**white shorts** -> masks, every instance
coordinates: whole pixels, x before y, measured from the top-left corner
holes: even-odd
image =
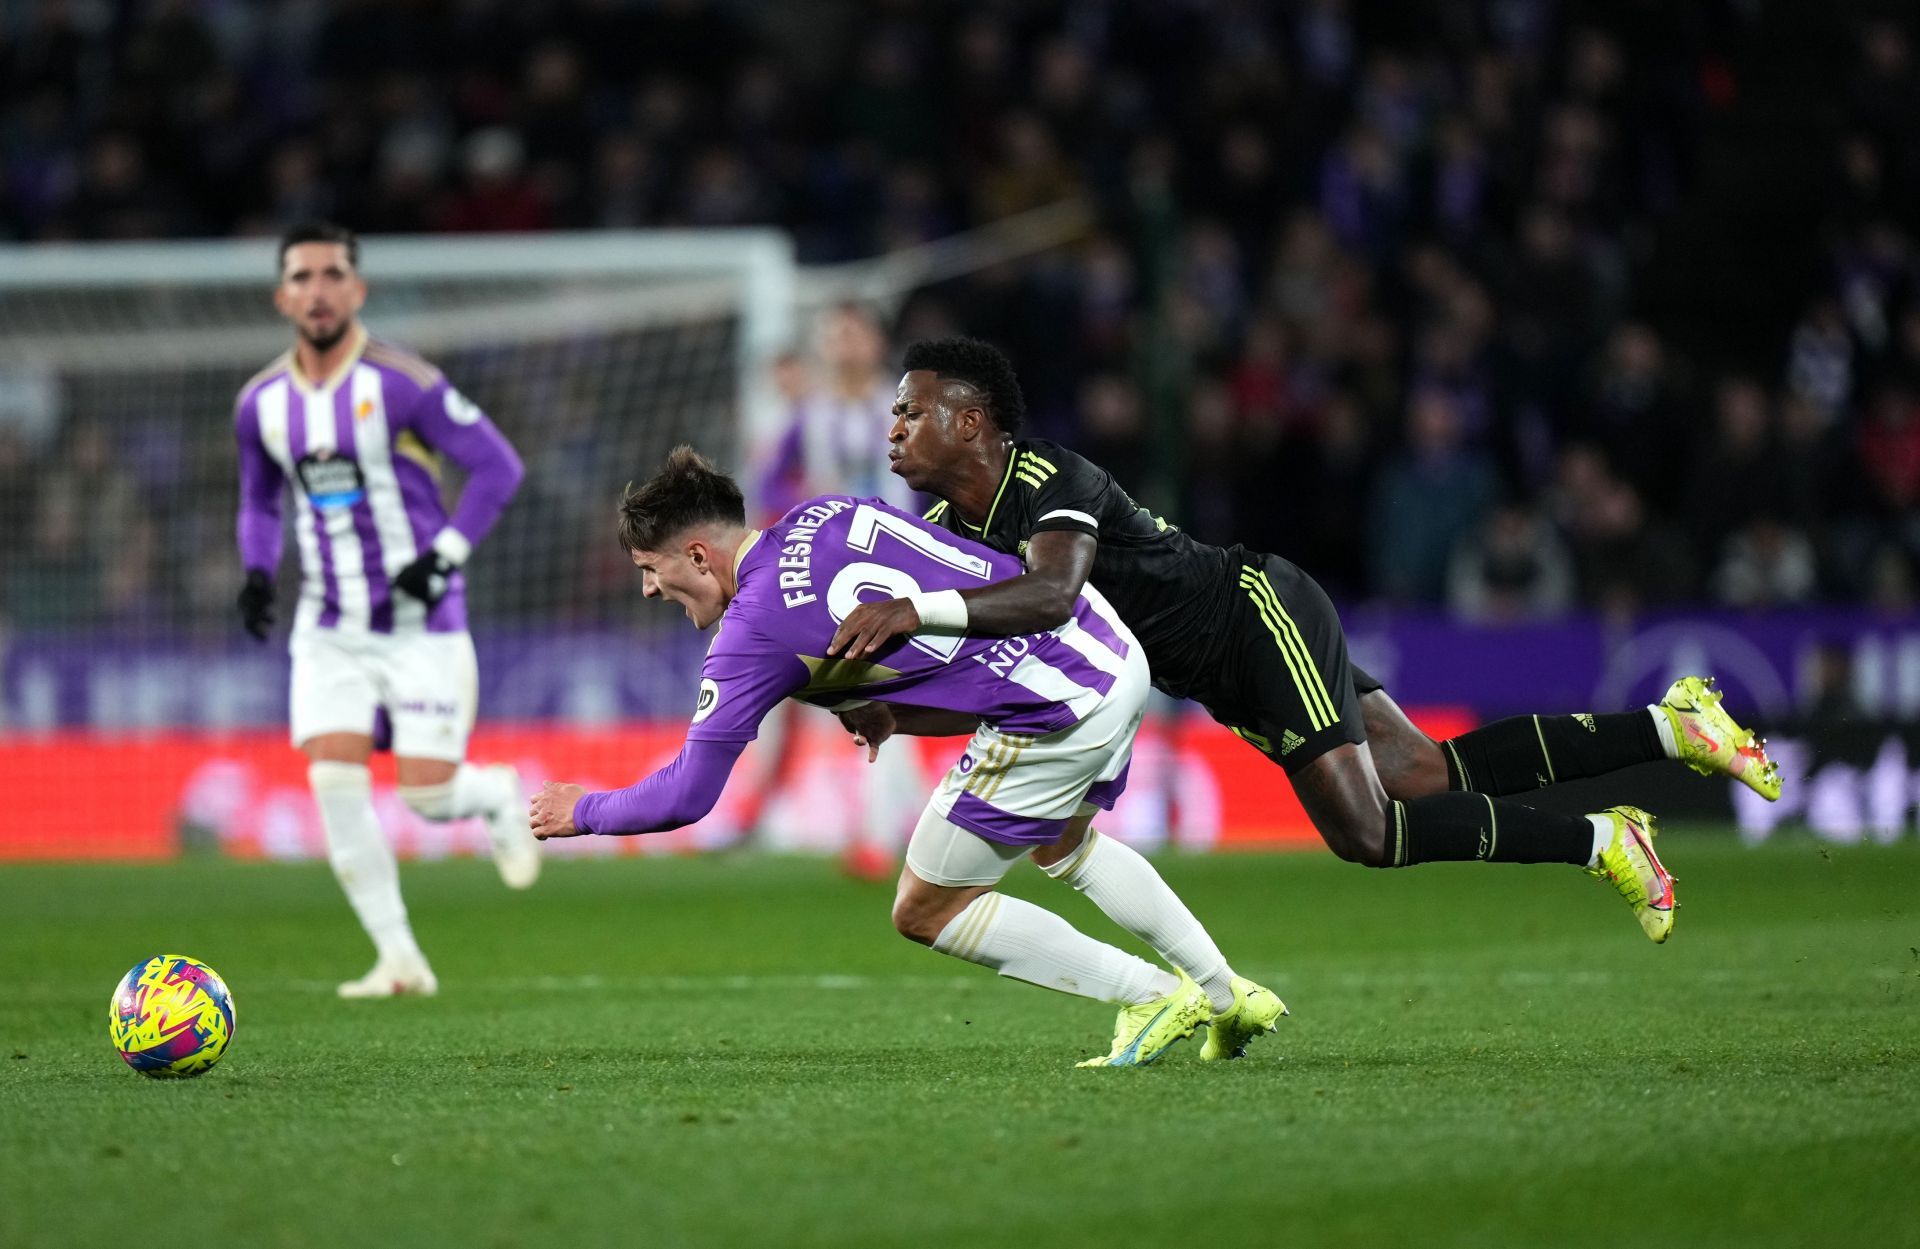
[[[321,734],[343,732],[373,735],[377,708],[385,708],[392,728],[392,754],[399,757],[462,762],[475,717],[477,700],[477,664],[470,634],[415,631],[391,634],[311,628],[295,631],[290,644],[292,663],[290,699],[291,738],[296,747]]]
[[[1039,846],[1057,842],[1075,816],[1111,808],[1125,785],[1132,745],[1141,722],[1150,684],[1143,650],[1136,643],[1112,690],[1091,715],[1072,727],[1041,737],[1007,735],[982,725],[958,763],[942,779],[907,846],[907,863],[917,876],[932,883],[952,886],[996,883],[1015,859]]]

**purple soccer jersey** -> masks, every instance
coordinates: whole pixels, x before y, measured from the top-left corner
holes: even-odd
[[[363,337],[360,348],[325,387],[314,387],[300,375],[290,351],[243,387],[234,414],[241,472],[237,536],[243,567],[272,572],[280,562],[282,487],[291,484],[295,507],[294,530],[303,570],[295,627],[454,632],[466,629],[463,578],[456,572],[445,596],[430,612],[421,601],[393,591],[390,578],[431,546],[458,564],[492,527],[518,487],[524,470],[512,447],[482,412],[449,384],[436,368],[412,354]],[[442,454],[468,472],[468,481],[451,518],[440,501],[439,464]]]
[[[889,701],[966,712],[1006,734],[1041,736],[1074,726],[1101,706],[1138,644],[1096,590],[1085,587],[1068,622],[1047,633],[1002,638],[926,632],[891,640],[865,662],[824,657],[837,625],[859,602],[985,584],[1022,573],[1022,563],[876,500],[830,494],[802,503],[751,542],[737,560],[737,588],[706,658],[687,743],[673,763],[626,789],[586,794],[574,808],[575,824],[584,832],[619,834],[662,830],[698,820],[716,803],[731,767],[768,712],[786,696],[829,707],[853,700]],[[1024,842],[1050,839],[1058,830],[1035,832],[1045,821],[1013,816],[1020,829],[1011,835],[970,821],[984,837]],[[1092,801],[1107,806],[1124,783],[1122,776],[1097,787]]]
[[[690,739],[743,742],[754,738],[761,718],[788,695],[826,707],[859,699],[937,707],[972,714],[1005,733],[1043,735],[1074,725],[1100,703],[1134,643],[1122,624],[1089,587],[1068,622],[1050,633],[1001,638],[925,632],[893,639],[866,661],[827,660],[826,649],[840,621],[861,602],[947,589],[966,589],[1015,576],[1025,570],[1018,560],[956,536],[877,500],[830,494],[806,501],[758,537],[739,560],[737,590],[706,658]]]

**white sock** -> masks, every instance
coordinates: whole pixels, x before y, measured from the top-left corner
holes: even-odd
[[[1599,867],[1601,853],[1611,844],[1615,827],[1610,818],[1602,815],[1588,815],[1587,817],[1594,831],[1594,838],[1591,856],[1587,864],[1589,868]]]
[[[370,772],[366,765],[324,761],[309,764],[309,781],[319,809],[333,871],[382,960],[420,956],[400,892],[396,859],[380,827],[371,798]]]
[[[511,769],[462,763],[449,781],[429,786],[401,786],[399,793],[409,807],[425,818],[440,822],[476,816],[487,816],[507,805],[520,803],[524,797],[519,793]]]
[[[1675,736],[1671,720],[1659,705],[1649,705],[1647,709],[1653,720],[1654,725],[1666,758],[1671,759],[1679,759],[1679,748]]]
[[[1181,969],[1206,991],[1215,1011],[1227,1010],[1233,1003],[1231,983],[1234,973],[1210,935],[1146,859],[1123,842],[1100,836],[1091,827],[1082,846],[1071,856],[1043,870],[1086,895],[1109,918],[1145,942],[1173,967]]]
[[[525,806],[525,797],[519,790],[514,773],[510,768],[462,763],[452,781],[452,818],[488,815],[504,807]]]
[[[942,930],[932,947],[935,951],[996,970],[998,974],[1067,993],[1119,1004],[1141,1004],[1169,994],[1178,987],[1177,977],[1139,958],[1088,937],[1059,916],[1025,901],[991,892],[976,898]]]

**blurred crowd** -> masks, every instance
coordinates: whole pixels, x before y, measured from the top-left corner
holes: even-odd
[[[1913,604],[1920,565],[1920,288],[1913,282],[1920,187],[1920,89],[1911,24],[1746,0],[1404,0],[844,0],[775,5],[609,0],[167,0],[122,4],[41,1],[0,30],[0,235],[40,241],[271,233],[295,218],[334,217],[368,233],[781,224],[811,262],[869,256],[1070,198],[1088,202],[1096,224],[1079,243],[917,292],[887,325],[896,345],[931,333],[973,332],[1009,349],[1028,389],[1034,432],[1073,444],[1201,537],[1265,547],[1301,562],[1342,598],[1439,605],[1476,619],[1529,619],[1587,606],[1628,613],[1671,602]],[[81,429],[36,452],[0,430],[0,487],[9,529],[51,543],[74,522],[53,483],[114,460]],[[1713,329],[1711,277],[1673,237],[1690,220],[1696,236],[1731,232],[1776,302]],[[1752,151],[1790,148],[1816,168],[1809,215],[1726,201],[1726,178]],[[1831,46],[1783,49],[1768,9],[1798,12]],[[1768,74],[1770,62],[1801,53],[1834,73]],[[1695,303],[1650,295],[1692,286]]]

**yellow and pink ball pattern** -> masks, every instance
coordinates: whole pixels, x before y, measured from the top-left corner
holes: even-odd
[[[217,1062],[232,1039],[235,1017],[233,999],[223,980],[207,965],[188,957],[170,954],[151,957],[135,965],[120,982],[110,1003],[109,1036],[121,1058],[136,1071],[154,1078],[194,1077],[205,1072]]]

